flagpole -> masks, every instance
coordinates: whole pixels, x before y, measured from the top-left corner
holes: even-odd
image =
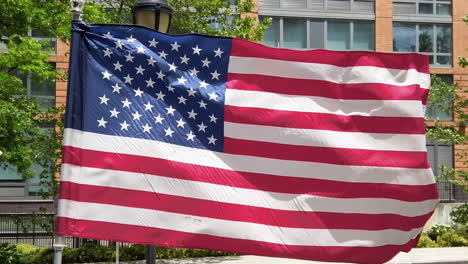
[[[62,256],[63,250],[66,246],[64,236],[56,234],[54,238],[53,244],[54,252],[54,258],[53,263],[56,264],[62,264]],[[71,9],[72,21],[82,21],[83,8],[84,4],[84,0],[73,0],[69,3],[71,3]],[[69,66],[72,67],[72,65]]]

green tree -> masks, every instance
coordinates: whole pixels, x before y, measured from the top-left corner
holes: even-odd
[[[0,168],[13,167],[26,179],[38,173],[33,170],[33,164],[41,165],[40,179],[43,189],[40,193],[45,197],[53,196],[57,192],[55,177],[60,167],[56,165],[61,156],[60,152],[63,127],[63,108],[41,109],[40,104],[34,97],[28,96],[25,84],[21,81],[22,76],[31,76],[39,82],[50,80],[63,80],[67,75],[52,68],[49,62],[49,52],[46,48],[49,43],[38,41],[30,37],[29,31],[39,31],[44,35],[55,36],[61,41],[67,42],[70,37],[71,20],[69,0],[50,0],[42,1],[20,0],[0,0],[0,35],[8,51],[0,51],[0,152]],[[213,35],[237,37],[259,42],[270,21],[266,20],[259,24],[255,18],[247,17],[241,18],[239,14],[251,12],[254,8],[252,0],[242,0],[236,8],[230,8],[230,0],[170,0],[169,4],[174,8],[173,25],[173,33],[188,33],[195,32]],[[83,20],[89,23],[131,23],[131,7],[136,0],[103,0],[99,1],[86,1]],[[44,130],[45,126],[53,129]]]

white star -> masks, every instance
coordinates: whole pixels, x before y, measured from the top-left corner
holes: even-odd
[[[204,130],[208,127],[206,126],[205,126],[203,122],[199,125],[197,125],[199,129],[198,131],[201,131],[206,132],[206,130]]]
[[[104,57],[111,57],[112,51],[109,49],[107,47],[105,51],[104,49]]]
[[[162,122],[164,119],[159,113],[158,116],[153,117],[155,118],[155,122],[161,124],[162,124]]]
[[[142,95],[144,92],[140,90],[139,86],[135,91],[134,89],[135,95],[136,96],[142,97]]]
[[[210,120],[210,122],[212,122],[216,123],[216,121],[218,118],[213,115],[215,114],[213,114],[209,116]]]
[[[203,101],[203,100],[199,102],[200,108],[202,108],[206,109],[207,104]]]
[[[120,101],[123,103],[123,107],[131,108],[130,107],[131,103],[132,104],[126,97],[125,101]]]
[[[98,127],[102,127],[101,126],[105,128],[106,126],[107,121],[105,121],[103,117],[99,120],[96,121],[99,123]]]
[[[126,77],[124,77],[125,81],[125,83],[127,83],[132,84],[132,80],[135,78],[131,78],[129,74],[128,73]]]
[[[170,114],[174,116],[174,111],[177,110],[171,107],[173,106],[169,106],[169,108],[166,108],[168,116]]]
[[[128,61],[133,62],[133,58],[135,58],[129,53],[125,56],[123,57],[126,57],[126,61]]]
[[[147,124],[144,126],[142,126],[142,127],[144,131],[143,132],[151,133],[150,132],[150,130],[153,128]]]
[[[180,99],[179,100],[179,104],[186,104],[187,99],[182,96],[176,98]]]
[[[145,53],[145,51],[142,45],[140,45],[137,49],[137,53]]]
[[[111,117],[115,117],[118,118],[118,114],[121,112],[119,112],[114,108],[115,109],[111,110],[110,109]]]
[[[148,64],[149,65],[154,66],[155,61],[156,62],[151,56],[148,60],[147,58]]]
[[[134,111],[136,112],[132,114],[133,118],[133,120],[140,120],[140,118],[142,115],[137,112],[139,111]]]
[[[198,113],[194,112],[193,108],[190,112],[186,112],[189,114],[189,118],[196,119],[196,115],[198,115]]]
[[[163,131],[165,131],[165,136],[169,136],[172,137],[172,134],[175,132],[169,127]]]
[[[182,57],[180,57],[181,61],[181,63],[187,64],[188,66],[188,61],[191,59],[189,58],[185,55]]]
[[[115,92],[120,94],[120,89],[121,91],[122,87],[118,87],[120,86],[116,83],[113,87],[112,85],[113,90],[113,94]]]
[[[209,67],[209,64],[212,62],[207,59],[209,58],[205,58],[205,60],[202,60],[203,66],[201,67]]]
[[[145,70],[140,64],[139,67],[135,67],[135,68],[137,72],[136,74],[139,74],[144,75],[144,73],[143,73]]]
[[[184,128],[184,126],[186,123],[186,121],[185,123],[181,117],[180,120],[176,121],[177,123],[177,127],[181,127]]]
[[[123,48],[123,44],[119,39],[116,43],[116,48],[124,49]]]
[[[193,54],[197,54],[200,55],[200,51],[203,50],[199,48],[197,44],[197,46],[191,49],[193,49]]]
[[[152,111],[152,109],[154,106],[149,102],[146,104],[144,104],[145,110],[148,111]]]
[[[194,96],[195,98],[195,94],[198,92],[192,88],[189,88],[191,89],[187,91],[189,96]]]
[[[125,122],[127,121],[122,122],[124,123],[120,123],[121,127],[121,130],[124,130],[128,131],[128,127],[131,126]]]
[[[211,137],[207,138],[209,140],[209,144],[211,144],[215,145],[217,143],[215,143],[217,140],[212,134]]]
[[[219,76],[222,75],[218,73],[216,69],[213,73],[209,73],[212,75],[212,81],[214,79],[219,80]]]
[[[200,88],[205,88],[206,89],[208,85],[209,84],[204,81],[201,81],[200,84]]]
[[[110,34],[110,32],[105,33],[107,34],[103,34],[104,37],[109,38],[113,38],[113,35]]]
[[[121,71],[121,67],[124,66],[120,64],[118,60],[117,62],[113,64],[115,68],[113,69],[116,70]]]
[[[153,81],[152,80],[150,76],[149,80],[146,80],[147,86],[145,87],[152,87],[153,89],[155,82]]]
[[[107,70],[104,72],[102,72],[103,76],[103,79],[108,79],[109,81],[111,76],[112,76]]]
[[[178,43],[176,42],[172,44],[169,44],[173,47],[172,48],[171,50],[175,50],[178,51],[178,48],[182,46],[178,45]]]
[[[195,136],[196,135],[191,132],[193,131],[190,131],[187,135],[186,133],[188,142],[189,140],[194,141]]]
[[[192,75],[198,76],[196,75],[200,72],[198,71],[197,70],[195,67],[191,70],[190,71],[190,75],[191,75],[194,76]]]
[[[155,41],[154,37],[152,40],[148,41],[149,43],[149,47],[155,47],[156,49],[156,45],[160,42],[156,41]]]
[[[170,69],[168,70],[176,72],[177,67],[174,63],[170,63],[172,64],[169,64]]]
[[[216,50],[214,50],[215,54],[215,57],[220,57],[221,59],[221,54],[225,52],[223,51],[219,48]]]
[[[129,36],[131,37],[126,38],[128,42],[132,43],[137,39],[133,38],[133,35],[132,35]]]
[[[155,73],[158,75],[158,79],[164,80],[162,79],[167,75],[163,74],[162,70],[161,69],[159,73]]]
[[[175,92],[173,91],[176,89],[169,84],[169,85],[165,87],[171,92]]]
[[[100,104],[106,104],[107,105],[108,100],[109,102],[109,97],[108,99],[105,94],[101,97],[98,98],[101,100]]]
[[[181,77],[181,78],[176,79],[178,80],[178,84],[186,85],[185,84],[185,82],[188,80],[186,79],[182,76]]]
[[[156,93],[157,97],[157,100],[161,100],[164,101],[165,94],[162,93],[162,91],[158,92],[160,93]]]
[[[208,93],[209,96],[209,99],[212,100],[216,101],[219,96],[213,91],[213,93],[212,91],[209,95]]]
[[[168,54],[165,53],[164,50],[158,53],[160,57],[166,59],[166,58]]]

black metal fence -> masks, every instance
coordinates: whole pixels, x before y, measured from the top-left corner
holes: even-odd
[[[468,194],[464,192],[464,190],[463,186],[457,186],[447,181],[439,181],[437,184],[439,195],[441,202],[468,202]]]

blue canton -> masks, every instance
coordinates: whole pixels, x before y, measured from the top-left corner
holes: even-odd
[[[223,124],[225,93],[231,43],[231,39],[196,35],[169,36],[141,27],[114,25],[101,25],[97,27],[76,22],[73,32],[86,35],[83,41],[73,44],[74,48],[81,48],[81,54],[88,54],[80,58],[74,58],[72,53],[72,71],[70,75],[72,89],[69,95],[74,102],[66,109],[70,112],[82,107],[83,117],[68,115],[66,126],[90,132],[119,136],[149,139],[175,144],[218,151],[223,151]]]

